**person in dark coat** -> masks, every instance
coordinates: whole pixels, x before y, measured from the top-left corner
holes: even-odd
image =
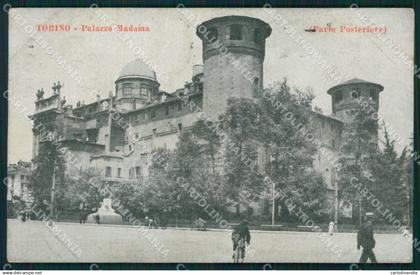
[[[96,224],[100,224],[100,215],[97,213],[95,216],[95,222]]]
[[[357,248],[359,250],[361,246],[363,249],[363,251],[359,261],[361,263],[366,263],[368,259],[370,259],[372,263],[377,263],[377,260],[373,251],[375,247],[376,242],[375,242],[372,222],[373,218],[373,213],[368,212],[370,213],[366,213],[365,217],[365,221],[360,228],[357,234]]]
[[[240,240],[244,240],[249,246],[251,238],[248,226],[248,220],[244,219],[243,219],[241,223],[237,226],[233,230],[231,238],[233,243],[233,251],[235,251],[240,242]],[[242,260],[245,255],[245,247],[242,247]]]
[[[80,224],[82,224],[86,223],[87,215],[86,211],[85,210],[81,210],[80,213],[80,221],[79,219]]]

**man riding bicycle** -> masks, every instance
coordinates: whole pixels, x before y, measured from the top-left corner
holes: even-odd
[[[251,238],[248,226],[248,220],[244,219],[243,219],[241,223],[233,229],[232,236],[231,238],[233,243],[233,249],[234,253],[239,244],[242,253],[241,254],[241,258],[242,262],[245,256],[245,241],[249,246]],[[233,258],[235,258],[235,254],[234,255],[233,253]]]

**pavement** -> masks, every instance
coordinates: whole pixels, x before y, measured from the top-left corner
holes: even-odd
[[[109,262],[163,262],[182,263],[205,262],[215,263],[232,262],[232,247],[230,230],[192,231],[186,228],[151,229],[122,225],[106,225],[63,223],[56,223],[53,229],[48,227],[45,222],[35,221],[22,222],[17,220],[8,220],[8,229],[7,252],[9,262],[90,262],[94,263]],[[278,262],[297,263],[301,262],[320,263],[357,263],[362,250],[356,250],[356,233],[335,233],[332,237],[326,233],[275,231],[251,231],[251,245],[247,250],[245,262],[254,262],[265,263]],[[375,253],[379,263],[408,263],[412,261],[412,242],[400,234],[375,234],[376,244]]]

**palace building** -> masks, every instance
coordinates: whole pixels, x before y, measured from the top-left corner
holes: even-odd
[[[192,69],[192,77],[184,86],[174,91],[164,91],[160,89],[159,76],[140,60],[131,61],[123,67],[115,81],[115,91],[106,98],[98,97],[96,101],[86,104],[79,102],[74,106],[67,104],[59,82],[53,86],[52,95],[44,96],[44,90],[38,90],[34,114],[30,117],[34,120],[33,135],[33,159],[39,152],[39,146],[47,136],[44,129],[55,129],[55,136],[68,153],[68,174],[77,173],[84,169],[95,168],[101,171],[103,178],[108,181],[143,180],[148,176],[151,150],[155,148],[175,149],[181,131],[188,131],[204,113],[207,119],[214,120],[224,112],[229,97],[251,98],[262,92],[264,85],[263,79],[264,73],[265,44],[272,31],[270,25],[258,19],[244,16],[226,16],[211,19],[198,26],[196,34],[202,41],[203,65],[195,65]],[[321,147],[314,161],[315,168],[322,173],[326,181],[332,203],[334,203],[336,176],[335,168],[327,156],[336,153],[340,145],[342,129],[349,117],[349,111],[357,106],[360,96],[372,101],[377,111],[379,104],[379,93],[384,89],[381,85],[358,79],[353,79],[335,86],[326,91],[332,97],[332,114],[326,115],[313,111],[314,135],[321,143]]]

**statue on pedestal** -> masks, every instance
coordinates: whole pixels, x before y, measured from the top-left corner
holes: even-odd
[[[60,90],[62,86],[60,83],[60,81],[57,82],[59,83],[55,83],[55,81],[52,87],[54,95],[59,94],[60,94]]]
[[[37,92],[36,97],[37,95],[37,100],[43,99],[44,92],[42,87],[40,90],[38,88]]]
[[[110,198],[104,198],[101,206],[96,213],[93,213],[88,216],[87,222],[90,223],[97,223],[98,217],[99,215],[99,223],[102,224],[121,224],[123,223],[121,215],[117,214],[112,207],[112,199]]]

